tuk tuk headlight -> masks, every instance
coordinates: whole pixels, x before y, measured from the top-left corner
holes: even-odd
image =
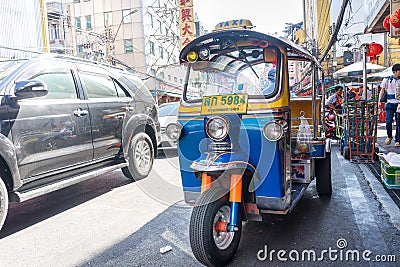
[[[214,140],[215,141],[220,141],[224,139],[227,135],[229,131],[229,121],[224,118],[220,117],[213,117],[208,120],[208,121],[206,125],[206,132],[210,138]]]
[[[270,141],[276,141],[283,137],[284,132],[284,127],[285,127],[282,123],[275,121],[270,121],[265,125],[263,129],[263,133],[266,139]]]
[[[177,122],[178,123],[171,123],[166,126],[166,132],[165,132],[168,138],[173,141],[177,141],[179,138],[181,134],[182,126],[181,124]]]

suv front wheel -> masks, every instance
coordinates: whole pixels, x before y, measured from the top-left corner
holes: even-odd
[[[8,194],[7,189],[3,181],[0,176],[0,229],[1,229],[3,225],[7,215],[8,209]]]
[[[152,142],[149,136],[145,133],[141,132],[136,134],[132,139],[130,145],[128,153],[128,158],[129,166],[122,168],[123,174],[128,178],[134,180],[139,180],[144,178],[148,176],[151,170],[153,164],[154,158],[154,150]]]

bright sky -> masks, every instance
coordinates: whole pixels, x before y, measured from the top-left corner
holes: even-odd
[[[200,20],[206,29],[210,31],[214,29],[215,25],[219,22],[236,19],[249,19],[257,27],[254,29],[260,32],[273,34],[277,32],[279,37],[284,29],[286,23],[297,23],[303,21],[303,0],[240,0],[194,0],[194,8],[197,13]]]

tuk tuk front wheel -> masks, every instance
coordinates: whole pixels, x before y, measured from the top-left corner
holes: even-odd
[[[326,152],[326,158],[320,159],[316,159],[315,165],[316,165],[315,173],[316,175],[316,186],[318,194],[319,195],[325,195],[330,196],[332,193],[331,171],[331,153]]]
[[[205,191],[198,199],[191,215],[189,231],[191,247],[194,255],[198,261],[207,266],[223,266],[230,262],[233,258],[237,250],[241,236],[242,226],[241,216],[239,215],[237,225],[237,231],[234,232],[220,231],[216,229],[218,224],[225,224],[229,223],[230,215],[230,204],[226,190],[219,188],[211,188]]]

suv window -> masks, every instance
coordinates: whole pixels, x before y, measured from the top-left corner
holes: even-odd
[[[48,90],[48,94],[40,98],[49,99],[77,99],[77,93],[75,85],[74,80],[70,71],[58,71],[56,72],[41,73],[30,78],[35,79],[41,80],[47,84]]]
[[[91,73],[90,74],[86,73],[81,73],[81,77],[84,83],[88,96],[88,98],[111,98],[118,97],[117,91],[113,81],[111,78],[103,75],[99,75]]]
[[[135,93],[139,92],[141,95],[141,97],[148,100],[149,99],[153,99],[153,98],[150,92],[146,86],[140,78],[134,75],[125,72],[123,73],[122,74],[122,80],[129,85],[129,87],[137,89],[135,91]]]
[[[118,83],[114,81],[115,86],[117,90],[118,96],[119,97],[130,97],[130,96],[123,87],[118,84]]]

